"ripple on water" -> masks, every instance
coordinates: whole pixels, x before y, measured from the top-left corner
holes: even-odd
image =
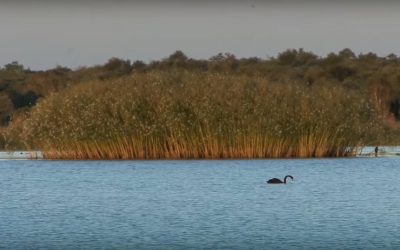
[[[400,160],[395,158],[357,158],[351,159],[270,160],[190,161],[0,161],[0,249],[111,249],[186,249],[190,248],[207,249],[316,249],[322,248],[351,249],[400,249],[399,229],[400,187],[397,183]],[[265,180],[276,177],[281,179],[287,174],[293,175],[295,180],[285,185],[267,185]]]

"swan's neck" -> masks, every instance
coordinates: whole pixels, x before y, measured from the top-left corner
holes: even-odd
[[[285,185],[287,181],[287,178],[291,178],[292,180],[292,177],[290,176],[285,176],[284,181]]]

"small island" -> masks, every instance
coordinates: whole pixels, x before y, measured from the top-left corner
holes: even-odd
[[[232,54],[219,54],[206,60],[188,58],[181,50],[161,60],[147,63],[113,58],[103,65],[73,69],[62,67],[41,71],[33,71],[16,62],[8,64],[0,69],[0,150],[24,150],[43,151],[45,159],[182,159],[333,157],[353,156],[358,146],[399,145],[400,133],[400,57],[392,54],[382,58],[373,53],[355,55],[349,48],[321,57],[301,49],[290,49],[270,58],[238,58]]]

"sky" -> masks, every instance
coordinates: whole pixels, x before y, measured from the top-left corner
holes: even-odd
[[[15,60],[33,70],[49,69],[58,65],[72,68],[102,64],[112,57],[116,57],[124,59],[150,61],[165,58],[177,50],[181,50],[190,57],[206,59],[219,53],[231,53],[239,57],[257,57],[266,58],[274,56],[287,49],[300,48],[323,56],[330,52],[337,52],[345,48],[351,48],[356,54],[371,52],[384,56],[392,53],[400,55],[400,1],[324,0],[261,0],[205,0],[201,1],[191,0],[149,0],[145,1],[109,0],[68,0],[0,0],[0,67]]]

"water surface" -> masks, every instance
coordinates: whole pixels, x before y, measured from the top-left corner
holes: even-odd
[[[400,158],[375,158],[288,160],[155,161],[0,161],[0,249],[322,249],[400,249],[400,187],[398,180],[400,173]],[[275,177],[283,178],[285,174],[292,174],[296,180],[285,185],[266,185],[265,180]]]

